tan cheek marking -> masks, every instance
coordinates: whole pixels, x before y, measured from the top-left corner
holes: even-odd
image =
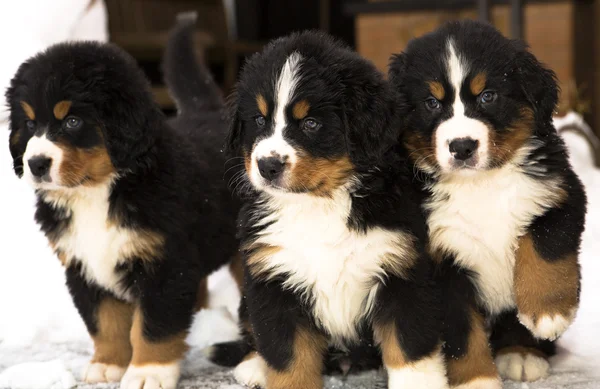
[[[570,317],[572,310],[578,306],[578,291],[580,271],[576,252],[561,259],[548,262],[537,253],[532,238],[527,234],[520,239],[516,257],[514,282],[515,280],[515,299],[520,312],[531,317],[535,324],[542,315],[554,315],[559,314],[565,317]]]
[[[443,100],[445,96],[445,90],[443,86],[440,82],[436,81],[432,81],[428,82],[430,92],[434,98],[435,97],[438,100]]]
[[[32,107],[26,102],[25,101],[21,101],[20,104],[29,120],[35,120],[36,116],[34,111]]]
[[[69,111],[72,104],[72,102],[70,101],[65,100],[58,102],[54,107],[53,111],[55,118],[59,120],[63,120],[67,115]]]
[[[188,331],[184,331],[167,339],[159,341],[152,341],[147,339],[144,335],[143,324],[144,318],[139,308],[137,308],[133,316],[133,323],[130,336],[130,340],[133,347],[133,355],[131,363],[136,366],[151,364],[169,364],[173,362],[181,360],[189,348],[185,341]]]
[[[256,97],[256,100],[258,108],[261,114],[262,115],[266,117],[268,113],[268,106],[266,101],[262,94],[258,94]]]
[[[509,161],[514,157],[516,153],[526,142],[531,136],[533,132],[534,120],[534,116],[533,111],[529,108],[525,107],[521,109],[521,116],[511,126],[506,133],[499,133],[492,129],[488,131],[489,135],[488,148],[490,155],[492,164],[496,167],[500,166]]]
[[[74,187],[79,185],[92,186],[104,183],[115,171],[115,170],[107,150],[104,145],[97,146],[89,149],[80,149],[64,143],[57,143],[57,146],[63,150],[63,156],[61,165],[59,168],[59,174],[61,178],[61,184],[68,187]]]
[[[485,73],[479,73],[471,80],[470,87],[471,92],[474,96],[478,96],[484,89],[487,81]]]
[[[294,105],[292,112],[295,119],[298,120],[304,119],[308,114],[310,107],[310,105],[307,100],[301,100]]]
[[[10,139],[10,144],[14,146],[15,145],[19,142],[21,134],[20,130],[17,130],[11,134]]]
[[[113,298],[107,297],[100,304],[97,311],[97,322],[98,332],[92,336],[94,342],[95,352],[91,362],[110,364],[125,367],[129,364],[132,356],[132,349],[129,337],[133,318],[133,309],[132,305],[117,300]]]
[[[435,152],[435,135],[434,135],[430,144],[426,139],[414,132],[409,132],[404,139],[404,143],[409,153],[409,158],[419,167],[423,169],[433,169],[437,166],[437,162]]]
[[[327,340],[323,335],[299,327],[296,331],[293,347],[293,354],[291,362],[287,368],[283,371],[278,371],[269,367],[267,374],[267,387],[270,389],[323,389],[322,371],[323,365],[323,356],[327,347]]]
[[[354,168],[348,156],[344,156],[337,159],[316,158],[306,155],[306,153],[299,151],[297,161],[293,167],[290,178],[290,188],[305,191],[316,196],[325,197],[330,196],[333,190],[346,183],[352,174]]]

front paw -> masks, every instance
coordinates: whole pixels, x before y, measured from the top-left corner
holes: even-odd
[[[267,365],[265,361],[258,353],[255,352],[250,355],[234,369],[234,377],[239,384],[249,388],[266,388]]]
[[[120,389],[175,389],[180,375],[180,367],[178,361],[170,364],[150,364],[139,366],[130,365],[127,370],[121,381]]]
[[[561,314],[541,314],[536,317],[527,314],[521,313],[518,314],[518,318],[521,324],[522,324],[536,337],[540,339],[555,340],[561,335],[563,334],[573,321],[575,316],[575,310],[573,310],[571,314],[566,317]]]
[[[506,351],[500,350],[495,360],[496,365],[500,375],[504,378],[520,382],[532,382],[549,376],[550,366],[548,361],[543,355],[533,352],[529,349],[513,350],[506,349]]]
[[[503,387],[502,383],[499,379],[495,378],[478,378],[463,384],[452,386],[452,389],[502,389]]]
[[[109,364],[95,362],[91,362],[86,368],[83,374],[83,381],[87,383],[93,384],[98,383],[105,383],[116,382],[120,381],[126,371],[125,367]]]
[[[431,357],[423,359],[400,368],[395,368],[387,367],[388,375],[388,385],[389,389],[402,389],[409,388],[432,389],[448,389],[445,365],[441,354],[437,354]]]

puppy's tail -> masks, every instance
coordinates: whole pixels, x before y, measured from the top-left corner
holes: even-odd
[[[235,367],[245,359],[254,349],[250,344],[242,339],[239,340],[216,344],[209,348],[206,353],[209,360],[218,365],[228,367]]]
[[[179,110],[183,114],[209,110],[220,110],[223,106],[223,98],[220,90],[206,66],[196,58],[193,40],[195,23],[197,15],[194,11],[177,14],[177,22],[170,34],[163,61],[163,68],[165,76],[165,83]]]

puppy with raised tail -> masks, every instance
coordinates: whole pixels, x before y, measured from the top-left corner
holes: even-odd
[[[405,52],[394,57],[390,69],[390,82],[400,96],[400,105],[410,107],[403,123],[407,129],[403,138],[426,196],[425,207],[430,236],[429,249],[437,265],[437,280],[443,289],[445,313],[444,351],[447,356],[449,381],[452,387],[464,389],[498,389],[502,387],[500,376],[521,381],[531,381],[547,376],[549,369],[547,359],[554,351],[554,342],[573,321],[579,303],[580,275],[578,256],[586,211],[586,198],[582,184],[571,168],[565,146],[552,124],[552,116],[557,103],[557,86],[554,73],[542,65],[528,50],[523,42],[505,38],[491,26],[476,22],[464,21],[451,23],[410,43]]]

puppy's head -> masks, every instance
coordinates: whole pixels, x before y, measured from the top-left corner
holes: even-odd
[[[157,131],[156,123],[162,120],[161,113],[152,101],[145,78],[129,56],[116,47],[87,42],[56,45],[30,59],[20,66],[6,94],[10,112],[10,148],[16,174],[22,176],[37,189],[49,190],[94,185],[104,182],[116,174],[120,175],[136,169],[142,164],[144,156],[154,142]]]
[[[502,166],[520,155],[520,151],[531,146],[531,140],[552,130],[552,114],[557,102],[558,91],[554,73],[541,65],[522,42],[505,38],[491,26],[479,22],[464,21],[451,23],[432,33],[412,41],[404,53],[393,57],[390,67],[390,82],[410,107],[405,120],[406,125],[405,142],[415,163],[422,169],[433,175],[446,174],[468,175]]]
[[[392,99],[388,98],[389,88],[374,66],[328,36],[320,33],[307,32],[276,40],[250,59],[245,66],[231,101],[231,126],[228,143],[230,152],[244,159],[246,175],[254,188],[274,194],[289,193],[305,193],[317,196],[328,196],[335,189],[348,183],[358,168],[374,163],[384,147],[390,145],[395,129],[389,125],[393,106]]]

